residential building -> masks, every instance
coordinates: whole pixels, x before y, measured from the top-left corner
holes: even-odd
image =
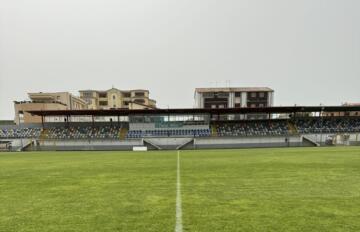
[[[134,90],[121,90],[114,88],[105,91],[95,90],[83,90],[79,91],[80,93],[80,98],[84,100],[88,105],[88,109],[116,109],[120,108],[129,109],[151,109],[156,108],[156,101],[149,98],[149,91],[140,89]]]
[[[274,90],[266,87],[258,87],[244,88],[240,87],[238,88],[199,88],[195,89],[195,107],[198,108],[244,108],[269,107],[273,106],[274,100]]]
[[[87,103],[80,98],[75,96],[68,92],[62,92],[46,93],[40,92],[38,93],[30,93],[28,94],[30,101],[14,101],[15,115],[15,123],[19,124],[20,123],[41,123],[41,117],[37,116],[34,116],[26,111],[45,110],[76,110],[87,109]]]

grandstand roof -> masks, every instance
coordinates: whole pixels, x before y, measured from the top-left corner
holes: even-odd
[[[360,106],[290,106],[286,107],[276,107],[254,108],[238,108],[216,109],[201,109],[197,108],[185,109],[155,109],[137,110],[121,109],[99,110],[59,110],[37,111],[27,111],[33,115],[42,116],[82,116],[86,115],[97,116],[115,116],[140,115],[148,115],[155,114],[159,115],[170,114],[215,114],[213,115],[222,114],[238,114],[261,113],[273,114],[280,113],[294,113],[317,112],[343,112],[360,111]]]

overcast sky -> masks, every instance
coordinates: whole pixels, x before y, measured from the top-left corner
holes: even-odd
[[[13,119],[13,101],[27,99],[27,92],[44,91],[69,91],[76,94],[79,89],[93,89],[106,90],[114,86],[120,89],[146,88],[150,90],[152,98],[156,99],[159,107],[194,107],[193,91],[197,87],[229,86],[228,80],[231,86],[267,86],[275,89],[275,105],[316,105],[323,104],[338,105],[344,102],[360,102],[360,0],[112,0],[0,0],[0,119]]]

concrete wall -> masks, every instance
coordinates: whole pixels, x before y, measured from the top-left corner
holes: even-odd
[[[187,143],[194,140],[193,138],[148,138],[143,140],[145,140],[145,141],[155,145],[165,150],[174,150],[178,148],[178,147]]]
[[[11,151],[17,151],[22,148],[22,147],[27,145],[33,141],[32,139],[0,139],[0,141],[11,141],[11,147],[12,147]]]
[[[330,134],[307,134],[303,135],[315,141],[320,144],[324,145],[325,144],[328,137],[334,135],[334,133]],[[347,134],[351,135],[350,136],[349,140],[350,144],[355,145],[360,144],[360,133],[345,133]]]
[[[194,146],[195,149],[204,149],[227,148],[249,148],[254,147],[252,148],[261,147],[300,147],[305,146],[302,141],[302,138],[299,136],[293,136],[289,137],[283,136],[279,136],[277,137],[235,137],[213,138],[199,138],[195,139]]]
[[[28,150],[43,151],[47,151],[52,150],[56,151],[77,150],[131,150],[135,146],[142,146],[144,142],[140,139],[138,140],[128,140],[124,141],[114,140],[49,140],[39,141],[33,146]]]
[[[165,150],[168,149],[175,149],[180,146],[186,144],[182,149],[213,149],[234,148],[238,148],[289,147],[297,147],[314,146],[314,145],[303,140],[303,136],[280,136],[262,137],[224,137],[192,138],[156,138],[140,139],[118,140],[51,140],[37,141],[32,145],[27,148],[27,150],[45,151],[52,150],[56,151],[77,150],[132,150],[133,146],[142,146],[145,144],[151,150],[160,148]],[[14,139],[12,140],[2,140],[5,141],[12,141],[13,150],[16,150],[21,147],[21,144],[25,145],[32,141],[28,139]],[[314,135],[308,135],[317,142],[325,145],[327,135],[312,134]],[[360,145],[360,134],[350,134],[350,145]]]

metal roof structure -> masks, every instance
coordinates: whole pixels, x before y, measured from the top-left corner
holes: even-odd
[[[360,111],[360,106],[283,106],[279,107],[250,108],[237,108],[215,109],[186,108],[162,109],[152,109],[138,110],[120,109],[98,110],[58,110],[36,111],[27,111],[31,114],[37,116],[106,116],[118,116],[141,115],[166,115],[170,114],[177,115],[184,115],[207,114],[215,115],[230,114],[246,114],[257,113],[270,114],[293,113],[300,113],[323,112],[349,112]]]

